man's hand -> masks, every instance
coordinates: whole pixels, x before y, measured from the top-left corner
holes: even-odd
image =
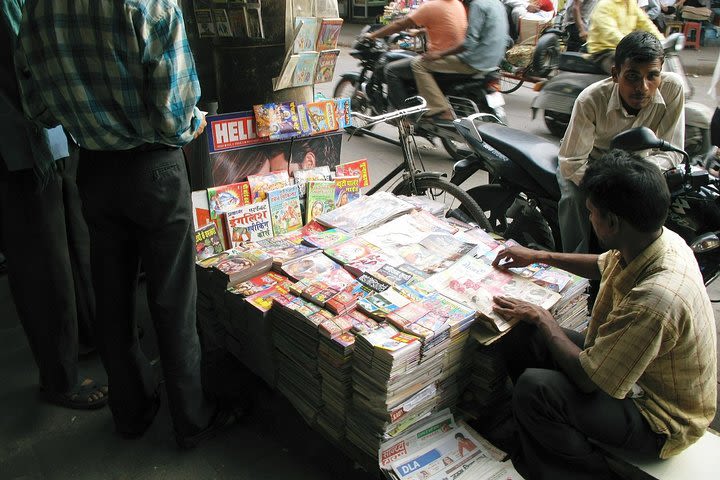
[[[495,296],[493,299],[495,303],[492,310],[507,320],[517,320],[538,326],[546,322],[555,322],[554,318],[548,310],[534,304],[521,300],[513,298],[500,296]]]
[[[442,57],[439,52],[425,52],[422,56],[424,60],[428,61],[432,61],[440,59]]]
[[[195,139],[197,138],[203,133],[207,123],[205,115],[203,113],[200,124],[194,134],[193,138]]]
[[[495,267],[503,269],[514,267],[522,267],[538,262],[538,251],[521,246],[513,246],[505,249],[498,253],[492,264]]]
[[[528,4],[526,8],[527,11],[531,13],[536,13],[540,11],[540,9],[537,5],[533,4]]]

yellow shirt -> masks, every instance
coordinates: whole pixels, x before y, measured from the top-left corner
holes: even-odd
[[[660,453],[660,458],[667,458],[680,452],[699,438],[714,418],[717,398],[717,359],[715,318],[694,255],[681,237],[669,230],[663,229],[663,234],[625,267],[618,251],[609,251],[599,257],[598,265],[602,274],[601,286],[593,311],[585,342],[585,348],[580,354],[581,365],[594,383],[612,397],[620,399],[631,397],[654,432],[666,435],[667,439]]]
[[[590,28],[588,32],[587,45],[590,54],[609,49],[614,50],[622,38],[629,33],[636,30],[648,31],[661,40],[665,38],[659,31],[646,14],[638,5],[637,0],[600,0],[595,7],[590,18]]]

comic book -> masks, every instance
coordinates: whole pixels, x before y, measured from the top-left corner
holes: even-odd
[[[346,264],[354,262],[359,259],[375,253],[379,252],[379,248],[359,237],[355,238],[352,238],[344,242],[331,247],[324,250],[325,254],[337,261],[343,264]]]
[[[243,282],[259,274],[269,271],[272,265],[272,257],[259,250],[253,250],[249,251],[236,251],[228,257],[213,266],[214,271],[213,274],[226,289],[228,286]]]
[[[333,80],[335,67],[339,56],[340,50],[338,49],[322,51],[320,50],[314,76],[314,83],[321,83],[330,82]]]
[[[306,182],[312,180],[330,180],[331,176],[330,168],[327,166],[321,166],[309,169],[298,170],[293,173],[293,177],[300,193],[300,198],[305,198],[307,190],[306,186]]]
[[[335,106],[335,113],[338,124],[340,129],[344,129],[349,126],[352,126],[351,106],[351,102],[350,98],[334,98]]]
[[[274,171],[269,173],[264,174],[248,175],[247,182],[248,182],[253,202],[257,202],[267,198],[267,192],[270,190],[274,190],[286,187],[290,185],[289,175],[287,171]]]
[[[255,116],[257,132],[260,137],[268,137],[273,140],[279,140],[292,138],[301,134],[301,128],[295,102],[282,102],[280,103],[271,103],[252,106]]]
[[[200,190],[192,192],[193,219],[194,229],[197,230],[211,222],[208,198],[208,194],[206,190]]]
[[[296,32],[293,47],[293,53],[297,53],[309,51],[316,51],[316,44],[320,23],[319,19],[316,17],[299,16],[295,18],[295,26]]]
[[[298,281],[312,277],[321,278],[334,270],[343,270],[341,266],[325,255],[319,250],[288,262],[282,265],[282,271],[292,279]]]
[[[258,202],[244,205],[236,209],[228,211],[225,215],[226,229],[233,247],[239,247],[246,242],[265,239],[273,236],[270,214],[267,200],[263,200]]]
[[[360,176],[335,176],[335,204],[336,208],[345,205],[354,200],[357,200],[360,196]]]
[[[315,51],[313,52],[303,52],[298,54],[297,64],[296,64],[291,82],[293,87],[312,85],[314,78],[316,66],[318,61],[319,53]]]
[[[306,137],[312,135],[312,129],[306,103],[298,102],[296,105],[297,109],[299,125],[300,125],[299,135],[297,136],[302,136]]]
[[[388,290],[365,297],[358,300],[357,307],[361,312],[380,321],[384,321],[389,313],[403,307],[412,301],[392,287]]]
[[[248,303],[262,312],[268,312],[272,306],[274,298],[289,294],[289,282],[280,282],[263,291],[251,295],[245,298]]]
[[[336,314],[341,314],[354,309],[359,299],[385,290],[390,287],[389,285],[367,276],[362,275],[343,289],[336,295],[326,301],[325,308]]]
[[[226,248],[231,248],[231,240],[226,227],[225,215],[227,211],[237,208],[245,204],[250,203],[250,197],[249,184],[245,182],[238,183],[215,187],[211,187],[207,189],[210,218],[215,224]]]
[[[204,260],[220,253],[224,251],[224,247],[215,224],[211,222],[195,230],[196,257],[196,261]]]
[[[307,193],[305,199],[305,219],[306,223],[310,222],[320,215],[335,209],[335,189],[336,191],[335,181],[331,180],[311,180],[306,183],[306,187]]]
[[[331,100],[320,100],[322,101],[310,102],[305,105],[307,112],[311,134],[314,135],[337,130],[338,126],[334,112],[334,102]]]
[[[360,178],[359,187],[362,188],[370,186],[369,172],[367,159],[360,159],[354,161],[340,164],[336,166],[335,170],[338,177],[349,176],[357,176]]]
[[[352,236],[346,232],[338,229],[330,229],[324,231],[306,236],[303,240],[303,243],[321,249],[326,249],[346,241],[352,238]]]
[[[274,235],[281,235],[285,233],[300,229],[303,225],[298,190],[296,185],[291,185],[281,188],[267,191],[267,196],[269,204],[273,231]]]
[[[323,18],[320,25],[316,45],[317,51],[329,50],[336,49],[338,40],[343,22],[343,19],[339,18]]]
[[[269,271],[237,284],[228,288],[228,292],[245,297],[268,289],[279,283],[289,282],[289,279],[283,275],[272,271]]]

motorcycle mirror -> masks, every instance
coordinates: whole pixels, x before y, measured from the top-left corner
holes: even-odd
[[[636,151],[654,148],[664,150],[670,145],[663,140],[657,138],[653,131],[646,127],[639,127],[627,130],[618,134],[612,139],[610,147],[630,151]]]

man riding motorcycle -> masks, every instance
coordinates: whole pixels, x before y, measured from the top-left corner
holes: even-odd
[[[424,119],[453,120],[451,109],[432,73],[454,73],[472,75],[495,70],[503,58],[509,41],[507,16],[500,0],[462,0],[468,8],[468,27],[464,42],[445,50],[430,51],[414,59],[411,64],[419,94],[427,101],[428,111]]]
[[[457,0],[432,0],[426,2],[406,16],[377,30],[364,34],[371,39],[382,38],[395,33],[421,26],[425,28],[427,37],[427,52],[438,52],[447,50],[461,44],[464,40],[467,27],[467,16],[462,3]],[[406,58],[389,63],[385,68],[385,76],[388,88],[388,96],[390,103],[394,108],[399,109],[403,107],[403,103],[408,96],[405,86],[405,82],[413,80],[414,76],[411,66],[412,58]]]
[[[658,39],[650,33],[638,31],[631,33],[621,40],[617,47],[611,78],[594,83],[582,92],[575,103],[567,131],[560,147],[557,177],[562,196],[558,204],[558,216],[564,252],[588,253],[590,228],[585,202],[585,198],[578,188],[588,164],[608,150],[612,138],[617,134],[630,128],[644,126],[652,129],[659,138],[682,148],[684,141],[684,98],[682,81],[677,74],[661,71],[664,59],[663,48]],[[646,159],[665,171],[676,166],[683,160],[680,154],[672,152],[650,152]]]

